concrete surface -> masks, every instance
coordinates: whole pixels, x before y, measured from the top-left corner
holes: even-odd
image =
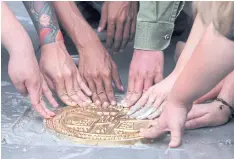
[[[29,159],[50,159],[54,158],[65,159],[92,159],[90,158],[99,159],[105,158],[108,159],[141,159],[145,158],[150,159],[218,159],[234,159],[234,121],[230,122],[226,125],[215,128],[207,128],[190,131],[185,132],[183,144],[179,149],[167,149],[167,145],[169,141],[169,135],[166,135],[161,138],[156,140],[150,145],[145,145],[139,144],[129,147],[103,147],[89,146],[70,143],[69,141],[61,140],[54,136],[46,132],[43,126],[41,118],[32,110],[28,99],[22,97],[15,89],[11,82],[7,73],[8,57],[6,50],[2,47],[1,60],[2,64],[1,95],[2,99],[1,104],[2,105],[1,110],[2,148],[2,158],[7,159],[16,159],[20,158]],[[29,33],[34,45],[36,55],[39,57],[40,50],[37,35],[27,14],[21,2],[8,2],[10,7]],[[114,58],[118,65],[120,74],[125,87],[125,89],[127,85],[128,69],[132,54],[132,45],[129,45],[122,54],[117,55]],[[166,51],[165,56],[165,75],[168,75],[174,67],[173,54],[176,38],[172,39],[172,44]],[[74,47],[70,44],[66,44],[70,53],[76,54]],[[117,94],[118,98],[122,98],[123,94]]]

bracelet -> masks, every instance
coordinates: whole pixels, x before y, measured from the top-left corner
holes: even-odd
[[[220,102],[224,105],[229,107],[231,111],[231,115],[230,118],[231,120],[234,116],[234,108],[230,105],[224,100],[221,98],[216,98],[215,101],[219,101]]]

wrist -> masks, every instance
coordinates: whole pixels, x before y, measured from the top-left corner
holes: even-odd
[[[49,53],[51,54],[52,53],[65,53],[67,52],[66,47],[64,43],[64,41],[55,41],[57,42],[50,43],[43,45],[42,44],[41,51],[41,55]],[[62,51],[58,51],[58,49],[64,50]]]
[[[80,49],[88,46],[88,48],[91,43],[95,43],[100,42],[99,38],[91,27],[84,21],[74,25],[74,28],[73,26],[71,37],[77,48]]]
[[[23,57],[28,55],[32,55],[34,54],[34,50],[33,46],[31,42],[31,40],[22,40],[21,38],[21,42],[18,42],[17,44],[13,42],[11,43],[15,45],[11,46],[10,45],[7,49],[9,53],[10,57],[15,56],[19,56]]]
[[[180,98],[180,96],[174,94],[173,91],[173,89],[168,97],[168,101],[175,104],[177,106],[181,108],[186,108],[188,112],[189,110],[190,112],[191,107],[192,109],[193,102],[187,102]]]
[[[76,45],[77,49],[78,51],[79,49],[79,53],[81,56],[85,54],[90,54],[94,53],[96,54],[105,53],[106,51],[99,39],[95,40],[96,39],[93,39],[88,42],[85,42],[85,40],[83,44],[83,42]]]

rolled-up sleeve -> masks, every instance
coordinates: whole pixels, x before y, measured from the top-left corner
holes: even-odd
[[[176,1],[140,1],[140,7],[139,12],[137,18],[136,32],[134,46],[135,49],[148,50],[163,50],[167,48],[170,43],[171,38],[174,28],[174,23],[177,16],[178,16],[184,5],[184,2]]]

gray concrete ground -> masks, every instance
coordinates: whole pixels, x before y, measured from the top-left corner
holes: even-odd
[[[22,97],[15,89],[11,82],[7,73],[8,57],[6,50],[2,47],[1,60],[2,64],[1,95],[2,99],[1,104],[2,105],[1,110],[2,148],[2,158],[7,159],[16,159],[20,158],[29,159],[38,159],[45,158],[50,159],[54,158],[65,159],[81,158],[87,159],[91,158],[100,159],[104,158],[111,159],[141,159],[145,158],[152,159],[218,159],[234,159],[234,121],[230,122],[226,125],[215,128],[207,128],[190,131],[185,132],[183,144],[180,148],[174,149],[167,149],[167,145],[169,141],[169,134],[155,141],[149,145],[138,144],[130,147],[100,147],[75,144],[65,140],[61,140],[45,131],[41,118],[32,110],[28,99]],[[8,2],[10,7],[27,30],[33,42],[37,57],[39,57],[40,51],[38,39],[37,35],[27,14],[21,2]],[[132,54],[132,45],[129,45],[122,54],[117,55],[114,58],[118,65],[120,74],[125,87],[125,89],[127,85],[128,69]],[[172,41],[172,45],[166,50],[165,56],[165,75],[168,75],[172,70],[174,66],[173,56],[176,39],[175,37]],[[67,46],[70,53],[76,54],[74,47],[68,43]],[[121,94],[117,94],[120,99],[124,96]]]

